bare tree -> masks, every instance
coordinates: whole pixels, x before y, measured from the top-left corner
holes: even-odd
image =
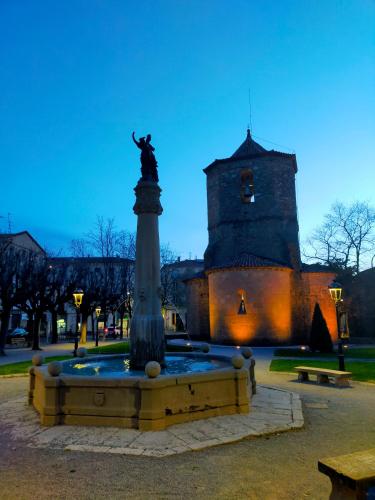
[[[73,257],[88,257],[91,255],[89,242],[86,239],[82,238],[78,238],[80,239],[75,239],[71,241],[70,247]]]
[[[117,251],[120,258],[119,268],[117,274],[117,283],[116,288],[118,295],[118,302],[116,309],[120,316],[120,337],[123,338],[123,320],[126,312],[130,321],[132,314],[132,299],[134,296],[134,289],[135,267],[134,265],[136,253],[136,239],[135,234],[127,231],[119,231],[117,238]]]
[[[112,310],[116,299],[116,264],[115,260],[118,255],[117,251],[118,233],[116,232],[113,218],[104,219],[98,215],[95,228],[88,233],[88,241],[91,246],[94,255],[100,258],[100,269],[102,286],[101,287],[101,306],[104,317],[104,324],[107,324],[108,311]]]
[[[87,324],[89,316],[93,316],[96,306],[101,305],[103,301],[103,288],[104,284],[103,277],[103,270],[99,267],[93,267],[87,259],[77,258],[73,260],[71,278],[72,282],[76,288],[82,288],[84,292],[82,303],[80,307],[81,321],[81,343],[86,343],[87,339]]]
[[[51,324],[52,328],[51,337],[51,343],[57,343],[58,339],[57,320],[58,314],[63,314],[65,304],[71,300],[72,294],[76,286],[75,277],[71,269],[71,263],[66,259],[49,259],[49,274],[50,288],[47,302],[49,311],[51,314]]]
[[[17,301],[17,296],[20,285],[20,272],[23,256],[22,251],[13,246],[11,240],[7,238],[2,238],[0,241],[0,298],[1,304],[0,317],[1,321],[0,338],[0,355],[5,355],[5,349],[6,338],[8,331],[8,327],[12,309]]]
[[[176,262],[177,257],[174,251],[170,248],[169,244],[165,244],[160,246],[161,281],[161,302],[162,308],[169,304],[173,304],[173,299],[175,288],[175,283],[174,270],[172,264]]]
[[[116,255],[117,245],[117,239],[118,235],[115,229],[114,219],[112,218],[105,219],[98,215],[94,230],[93,228],[87,235],[89,244],[91,245],[94,254],[103,258],[108,257],[113,257]]]
[[[32,350],[40,350],[40,328],[44,313],[48,310],[50,297],[53,292],[51,280],[52,272],[53,271],[45,254],[41,254],[29,253],[23,260],[19,276],[20,285],[17,295],[17,306],[28,314],[29,318],[29,322],[32,326]]]
[[[342,203],[335,203],[332,207],[331,212],[325,216],[323,224],[315,230],[307,241],[307,244],[303,251],[304,255],[308,260],[319,261],[325,264],[332,265],[345,269],[353,268],[356,275],[364,265],[366,256],[375,249],[375,210],[366,202],[356,202],[347,206]]]

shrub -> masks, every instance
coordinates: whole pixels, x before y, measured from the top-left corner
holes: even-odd
[[[313,351],[317,351],[327,353],[333,351],[333,347],[332,342],[328,328],[318,303],[315,304],[310,334],[309,348]]]

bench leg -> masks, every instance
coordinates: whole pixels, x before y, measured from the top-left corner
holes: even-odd
[[[317,376],[317,383],[320,384],[325,384],[329,383],[329,379],[327,375],[319,374]]]
[[[331,479],[332,489],[329,499],[330,500],[358,500],[358,497],[355,490],[349,488],[340,481],[338,479],[330,478]]]
[[[338,387],[350,387],[350,381],[348,378],[338,377],[336,378],[335,379],[335,385]]]
[[[298,381],[300,382],[307,381],[309,380],[309,376],[307,372],[299,372],[298,375]]]

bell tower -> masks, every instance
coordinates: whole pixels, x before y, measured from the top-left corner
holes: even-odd
[[[254,141],[248,128],[246,139],[230,158],[216,160],[204,169],[207,180],[208,223],[209,243],[205,253],[205,269],[225,267],[249,254],[275,261],[296,270],[301,269],[295,187],[295,177],[297,167],[295,155],[266,149]]]

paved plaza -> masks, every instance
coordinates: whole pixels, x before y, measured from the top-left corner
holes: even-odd
[[[275,428],[275,434],[238,436],[237,442],[206,447],[202,450],[179,453],[174,450],[166,456],[148,456],[146,452],[130,455],[123,451],[132,445],[121,443],[121,431],[116,430],[111,438],[110,429],[85,428],[86,442],[67,443],[68,435],[62,427],[41,430],[35,437],[36,415],[23,406],[27,387],[27,377],[0,379],[0,403],[1,407],[0,450],[1,499],[56,498],[149,498],[239,498],[264,499],[328,499],[331,481],[317,470],[317,459],[372,448],[375,442],[375,385],[354,382],[349,389],[338,389],[333,386],[319,386],[314,383],[298,384],[295,375],[267,372],[272,350],[254,350],[258,362],[256,372],[258,385],[276,388],[298,394],[303,402],[304,427],[290,432],[281,432]],[[213,430],[208,420],[171,427],[177,440],[187,440],[182,430],[185,426],[197,427],[195,437],[208,441]],[[133,448],[146,450],[142,436],[134,435]],[[112,439],[112,448],[122,448],[118,453],[99,447],[108,442]],[[267,389],[259,388],[258,401],[266,400]],[[231,432],[241,430],[240,422],[232,422]],[[90,451],[78,451],[80,445],[93,446]],[[260,411],[254,398],[254,416]],[[24,412],[20,422],[20,407]],[[66,436],[60,443],[59,436]]]
[[[0,404],[0,420],[3,426],[8,428],[12,440],[25,441],[26,446],[38,448],[58,449],[68,451],[86,451],[90,452],[161,457],[192,451],[202,450],[209,447],[238,441],[245,438],[259,436],[301,428],[303,424],[303,420],[300,397],[296,394],[288,391],[261,386],[253,399],[251,412],[247,415],[235,415],[218,417],[170,426],[164,431],[156,431],[142,432],[138,430],[95,427],[71,426],[40,427],[38,416],[32,407],[27,405],[23,396]]]

